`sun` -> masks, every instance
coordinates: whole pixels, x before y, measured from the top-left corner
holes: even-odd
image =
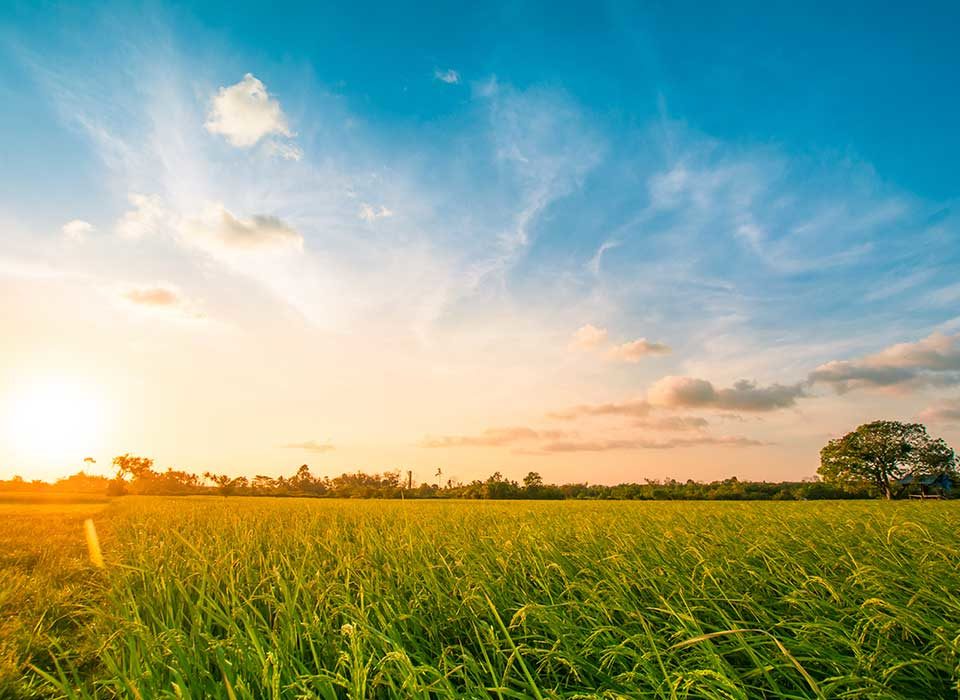
[[[53,462],[74,461],[79,462],[101,442],[103,427],[103,404],[100,393],[96,388],[76,379],[62,378],[45,378],[26,382],[14,388],[6,398],[4,431],[7,443],[20,458],[39,463],[46,462],[51,467]]]

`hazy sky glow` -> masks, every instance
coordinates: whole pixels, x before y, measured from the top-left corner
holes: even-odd
[[[960,109],[956,6],[886,15],[871,7],[798,11],[792,4],[636,10],[616,2],[567,11],[551,3],[403,10],[392,5],[301,10],[206,3],[197,8],[150,3],[141,7],[15,2],[0,10],[0,474],[51,478],[126,451],[153,456],[161,466],[249,475],[290,473],[306,461],[319,474],[399,468],[469,480],[498,470],[515,478],[536,469],[547,481],[746,478],[776,480],[812,475],[825,440],[872,418],[923,419],[935,434],[960,444],[960,181]]]

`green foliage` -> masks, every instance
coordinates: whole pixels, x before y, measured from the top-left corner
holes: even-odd
[[[22,666],[21,694],[92,697],[193,698],[524,698],[528,697],[801,698],[953,697],[958,691],[960,648],[960,574],[954,556],[960,544],[960,514],[952,503],[543,503],[400,502],[132,497],[115,502],[99,521],[108,566],[104,573],[80,567],[90,584],[73,590],[73,602],[53,613],[88,636],[51,645],[57,664],[39,647],[31,649],[41,673]],[[98,649],[94,667],[81,649]],[[81,538],[79,522],[63,530]]]
[[[875,421],[861,426],[841,438],[831,440],[821,451],[821,465],[817,472],[827,483],[846,484],[867,483],[875,487],[888,498],[892,498],[897,490],[894,482],[912,473],[917,476],[941,473],[957,475],[956,457],[952,449],[941,439],[932,439],[922,424],[908,424],[892,421]]]

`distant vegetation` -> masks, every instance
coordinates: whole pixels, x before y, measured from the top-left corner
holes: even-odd
[[[53,483],[15,479],[0,482],[0,498],[9,493],[64,493],[120,495],[200,495],[344,498],[585,500],[789,500],[889,498],[924,492],[923,477],[939,476],[937,491],[949,494],[949,484],[960,484],[957,455],[943,440],[930,438],[923,425],[884,421],[866,424],[843,437],[832,441],[821,451],[821,463],[816,480],[771,482],[739,480],[735,477],[711,482],[658,480],[610,485],[581,483],[546,484],[538,472],[530,472],[520,482],[506,478],[498,470],[484,480],[414,483],[411,472],[396,470],[370,474],[358,470],[335,477],[314,476],[305,463],[290,476],[233,477],[221,473],[205,472],[202,476],[181,470],[156,471],[152,459],[126,454],[114,458],[115,478],[78,473]]]
[[[819,472],[826,481],[835,484],[869,484],[888,499],[922,487],[924,481],[948,486],[959,483],[957,456],[944,440],[932,438],[922,424],[908,424],[892,421],[876,421],[859,426],[856,430],[830,442],[821,450],[821,465]]]
[[[0,499],[11,494],[49,494],[64,493],[108,495],[201,495],[333,498],[432,499],[633,500],[786,500],[871,498],[876,496],[876,489],[865,483],[832,485],[819,481],[793,482],[749,482],[732,478],[708,483],[670,480],[610,485],[575,483],[558,485],[544,483],[538,472],[531,472],[520,482],[508,479],[498,471],[484,480],[475,480],[465,484],[449,481],[442,486],[436,483],[411,483],[401,478],[400,470],[369,474],[358,471],[331,478],[314,476],[307,465],[303,465],[290,477],[258,476],[251,478],[208,473],[201,477],[188,472],[170,469],[162,472],[146,469],[132,475],[128,472],[113,479],[79,473],[51,484],[45,482],[16,480],[0,481]],[[118,460],[139,459],[123,455]]]

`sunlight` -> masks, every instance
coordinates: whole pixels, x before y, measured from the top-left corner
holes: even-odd
[[[101,440],[103,427],[103,404],[98,389],[74,379],[45,378],[25,383],[13,389],[6,399],[4,427],[8,444],[24,458],[40,461],[81,460]]]

